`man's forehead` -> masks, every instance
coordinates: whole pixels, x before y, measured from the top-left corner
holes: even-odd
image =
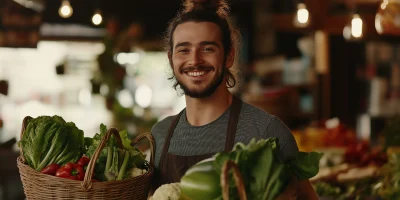
[[[221,32],[218,26],[215,24],[211,22],[186,22],[177,26],[174,32],[173,37],[174,45],[180,43],[198,44],[206,42],[210,42],[221,43]]]

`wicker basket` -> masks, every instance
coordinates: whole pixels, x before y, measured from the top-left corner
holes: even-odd
[[[221,177],[220,181],[222,189],[223,200],[229,200],[229,172],[232,168],[233,172],[233,177],[238,191],[239,199],[242,200],[248,200],[246,193],[244,184],[240,171],[238,167],[233,161],[229,160],[224,163],[222,170]],[[290,182],[282,193],[275,198],[275,200],[296,200],[297,198],[297,192],[298,180],[296,176],[293,176],[292,180]]]
[[[105,199],[109,200],[116,199],[124,199],[146,200],[148,196],[148,192],[150,188],[151,180],[154,173],[154,140],[150,133],[144,133],[136,137],[134,141],[132,141],[132,145],[136,144],[140,139],[147,138],[150,142],[151,154],[149,166],[148,170],[145,174],[135,177],[122,180],[105,182],[92,182],[91,179],[96,161],[101,151],[104,148],[112,133],[118,142],[120,147],[122,147],[121,139],[118,130],[114,128],[110,128],[96,150],[88,165],[86,173],[83,181],[71,180],[49,175],[43,174],[26,165],[23,155],[22,148],[20,151],[21,155],[17,158],[17,163],[25,194],[28,200],[37,199],[60,199],[65,200],[88,199]],[[26,127],[27,119],[32,118],[28,116],[23,121],[21,133],[21,139]]]

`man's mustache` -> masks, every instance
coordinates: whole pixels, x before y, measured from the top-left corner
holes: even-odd
[[[185,67],[180,69],[180,73],[185,73],[191,71],[209,71],[214,70],[214,68],[210,66],[192,66],[188,67]]]

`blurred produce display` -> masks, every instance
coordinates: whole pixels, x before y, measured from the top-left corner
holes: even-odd
[[[301,130],[296,130],[292,131],[295,137],[300,149],[307,151],[311,151],[316,148],[324,148],[328,147],[339,148],[344,148],[348,146],[353,146],[357,144],[357,139],[356,132],[342,123],[336,118],[314,122],[309,126]]]
[[[378,135],[382,137],[382,140],[376,141],[372,141],[358,138],[356,132],[351,128],[342,123],[337,119],[333,119],[316,122],[301,130],[294,130],[293,133],[299,145],[299,149],[305,151],[317,151],[323,153],[323,157],[320,159],[319,168],[319,173],[310,179],[318,195],[323,199],[348,200],[360,199],[377,200],[389,200],[400,199],[400,118],[394,118],[389,121],[384,128]]]

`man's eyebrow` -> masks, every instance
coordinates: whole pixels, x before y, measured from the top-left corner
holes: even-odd
[[[201,44],[199,45],[212,45],[218,47],[219,47],[218,43],[217,43],[213,41],[204,41],[199,43]]]
[[[190,46],[190,43],[188,42],[182,42],[177,44],[176,44],[174,48],[176,49],[177,48],[183,46]]]
[[[217,43],[213,41],[203,41],[199,43],[201,44],[200,45],[204,46],[205,45],[212,45],[218,47],[219,47],[218,43]],[[176,44],[174,48],[176,49],[176,48],[184,46],[189,46],[192,44],[189,42],[182,42],[177,44]]]

